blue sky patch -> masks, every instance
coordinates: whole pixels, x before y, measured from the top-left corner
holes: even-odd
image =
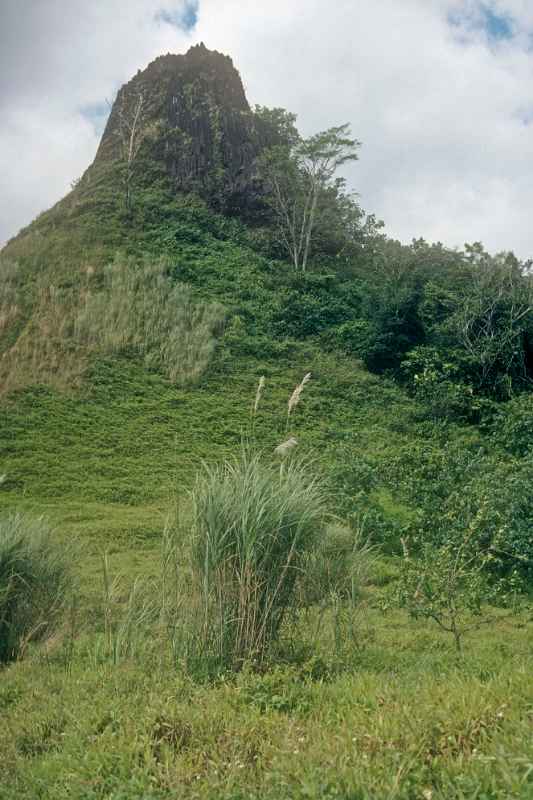
[[[525,108],[518,111],[516,115],[520,121],[524,126],[530,126],[533,122],[533,107]]]
[[[484,20],[484,25],[490,38],[500,40],[505,39],[509,39],[513,37],[513,21],[510,16],[497,14],[488,6],[482,6],[482,16]]]
[[[458,29],[459,34],[467,34],[474,31],[484,31],[490,41],[497,42],[513,38],[515,25],[513,19],[510,15],[497,13],[490,3],[480,2],[474,11],[457,11],[449,15],[448,20],[450,25]]]
[[[184,6],[177,8],[163,8],[158,11],[155,16],[156,21],[164,23],[188,32],[194,29],[198,21],[199,7],[199,0],[187,0]]]

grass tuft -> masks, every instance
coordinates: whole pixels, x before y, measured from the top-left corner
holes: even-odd
[[[324,526],[325,498],[321,483],[309,465],[292,460],[280,469],[262,460],[259,455],[243,452],[239,458],[214,467],[205,466],[192,491],[193,515],[193,539],[192,568],[199,601],[202,649],[227,667],[238,668],[246,660],[262,661],[280,634],[281,626],[294,604],[296,585],[300,576],[305,554],[315,547]]]
[[[42,280],[35,291],[32,317],[18,331],[16,323],[23,307],[22,291],[10,278],[0,292],[0,345],[4,328],[15,339],[8,344],[0,360],[0,394],[31,385],[46,385],[61,389],[79,386],[93,356],[129,353],[141,357],[147,367],[160,369],[175,386],[192,385],[203,373],[214,351],[217,335],[221,332],[225,315],[221,304],[199,301],[187,285],[170,280],[165,259],[137,261],[118,256],[100,272],[87,270],[76,285],[55,286]]]
[[[18,514],[0,518],[0,664],[22,657],[29,643],[51,635],[62,614],[69,599],[72,586],[68,557],[64,547],[56,544],[52,539],[46,523],[40,518],[36,519]]]

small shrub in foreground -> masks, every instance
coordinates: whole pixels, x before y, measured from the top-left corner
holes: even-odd
[[[333,593],[343,600],[348,600],[355,604],[363,591],[376,556],[375,547],[365,538],[362,526],[353,529],[337,523],[328,526],[316,547],[306,555],[304,569],[299,588],[301,600],[304,605],[327,604]]]
[[[457,651],[461,652],[463,635],[470,627],[469,618],[473,615],[480,615],[483,603],[487,602],[491,595],[487,579],[487,569],[491,558],[490,553],[480,552],[472,538],[472,530],[466,530],[458,541],[451,539],[439,547],[424,541],[419,553],[412,557],[405,542],[403,564],[398,591],[399,604],[414,618],[432,619],[442,630],[453,636]]]
[[[58,545],[51,538],[49,529],[42,519],[15,514],[0,518],[0,663],[5,663],[21,657],[29,642],[37,640],[49,635],[60,618],[71,589],[71,579],[65,548]]]

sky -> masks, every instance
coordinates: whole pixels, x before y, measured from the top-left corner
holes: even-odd
[[[300,129],[305,136],[334,125],[350,122],[354,136],[363,142],[359,161],[347,168],[345,176],[365,209],[385,221],[387,234],[406,242],[419,237],[461,248],[465,242],[482,241],[490,251],[512,250],[521,258],[533,257],[533,0],[322,0],[135,0],[0,0],[0,244],[63,196],[94,158],[111,101],[121,84],[163,52],[184,52],[197,41],[230,55],[241,74],[250,103],[287,108],[297,114]]]

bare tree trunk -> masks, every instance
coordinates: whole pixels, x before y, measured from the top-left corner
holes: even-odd
[[[312,203],[308,221],[307,224],[307,229],[305,242],[305,246],[302,263],[302,271],[306,271],[310,247],[311,238],[314,226],[318,196],[318,187],[315,182],[313,189]]]
[[[135,160],[146,134],[146,128],[143,124],[143,111],[144,99],[142,93],[138,95],[137,100],[133,109],[128,111],[125,106],[126,101],[123,97],[122,103],[119,109],[119,119],[118,134],[120,138],[122,147],[122,157],[125,164],[125,202],[126,208],[130,213],[132,204],[132,182]]]

